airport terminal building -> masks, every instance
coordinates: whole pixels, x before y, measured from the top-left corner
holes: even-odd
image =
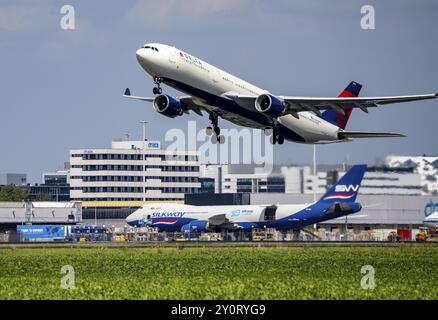
[[[79,201],[167,201],[182,200],[185,193],[197,193],[200,187],[199,178],[199,166],[198,153],[194,151],[181,151],[169,152],[160,148],[160,142],[152,141],[113,141],[110,149],[71,149],[70,154],[70,175],[71,199]]]

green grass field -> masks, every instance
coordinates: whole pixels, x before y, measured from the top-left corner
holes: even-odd
[[[0,299],[402,299],[438,299],[438,246],[403,247],[378,247],[366,248],[360,247],[320,248],[316,247],[298,248],[142,248],[84,248],[46,249],[0,249]],[[63,265],[73,265],[75,272],[75,289],[65,290],[60,287],[62,275],[60,271]],[[360,271],[363,265],[373,265],[375,272],[375,287],[372,291],[362,289],[360,283],[363,276]]]

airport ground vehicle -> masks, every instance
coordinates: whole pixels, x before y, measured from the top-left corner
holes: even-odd
[[[275,229],[268,228],[270,229],[268,229],[254,229],[252,232],[252,241],[274,241]]]
[[[438,239],[438,230],[434,228],[425,227],[421,227],[419,232],[416,235],[416,241],[421,242],[428,242],[437,241]]]

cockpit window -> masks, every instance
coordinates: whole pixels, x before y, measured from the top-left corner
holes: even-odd
[[[153,47],[145,45],[143,48],[145,49],[149,49],[153,50],[157,52],[160,51],[155,47]]]

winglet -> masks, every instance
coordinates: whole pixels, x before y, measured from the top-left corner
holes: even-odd
[[[131,93],[129,88],[126,88],[124,95],[127,96],[131,96]]]

